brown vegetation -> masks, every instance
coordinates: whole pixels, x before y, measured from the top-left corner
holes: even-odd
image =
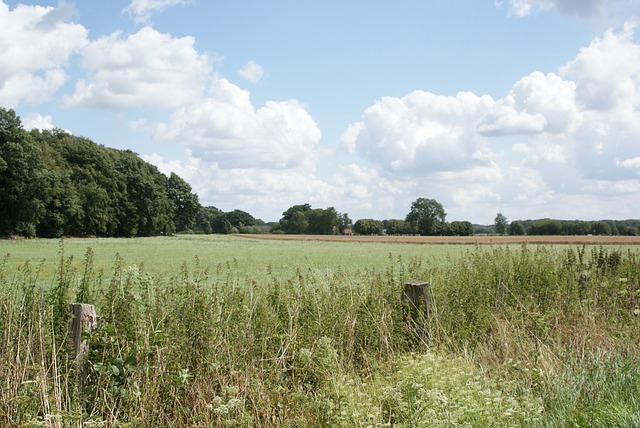
[[[261,239],[290,240],[357,242],[398,243],[425,244],[469,244],[473,245],[510,244],[548,244],[593,245],[640,245],[640,236],[594,236],[582,235],[560,236],[504,236],[488,235],[466,236],[368,236],[354,235],[350,236],[336,235],[307,235],[285,234],[252,234],[250,235],[237,235],[247,237]]]

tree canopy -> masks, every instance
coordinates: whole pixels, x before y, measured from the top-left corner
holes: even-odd
[[[50,237],[69,236],[153,236],[193,228],[200,205],[190,186],[175,173],[168,178],[154,166],[144,161],[131,151],[107,148],[86,138],[72,135],[60,130],[26,132],[14,111],[0,108],[0,236],[16,235]]]
[[[440,203],[432,199],[422,197],[415,200],[412,204],[410,212],[406,217],[406,221],[411,224],[414,230],[421,235],[438,235],[442,233],[446,215],[444,208]]]

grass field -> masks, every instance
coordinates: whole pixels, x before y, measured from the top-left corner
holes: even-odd
[[[474,237],[476,241],[430,241],[417,237],[403,237],[408,242],[387,242],[380,238],[338,237],[339,241],[325,241],[318,237],[260,236],[191,236],[145,239],[85,239],[0,241],[0,316],[2,343],[0,350],[0,426],[260,426],[365,426],[535,426],[640,426],[640,249],[634,239],[568,242],[564,237],[552,244],[506,242],[500,237]],[[68,303],[76,301],[93,302],[100,317],[99,328],[90,335],[85,379],[79,376],[80,369],[70,357]],[[404,283],[411,279],[429,281],[430,314],[412,311],[400,299]]]

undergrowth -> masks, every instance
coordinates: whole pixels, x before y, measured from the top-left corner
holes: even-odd
[[[635,426],[639,425],[640,359],[638,352],[638,323],[640,319],[640,263],[638,252],[602,248],[574,248],[558,251],[552,247],[474,248],[437,266],[391,256],[383,265],[354,271],[339,267],[328,269],[298,269],[287,277],[277,276],[268,267],[265,282],[239,275],[238,260],[203,267],[197,258],[172,276],[162,277],[146,272],[143,264],[130,264],[118,256],[110,271],[94,269],[94,256],[90,247],[77,270],[61,244],[55,281],[44,288],[38,280],[42,266],[29,263],[9,272],[6,256],[0,264],[0,426],[103,426],[107,427],[204,426],[400,426]],[[89,350],[83,371],[71,357],[69,302],[93,303],[100,318],[97,329],[86,334]],[[408,319],[401,298],[404,282],[413,279],[428,281],[431,306],[428,319]]]

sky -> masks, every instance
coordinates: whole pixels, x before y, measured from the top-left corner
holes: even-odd
[[[265,221],[276,221],[293,205],[308,203],[314,208],[333,207],[353,219],[403,219],[417,197],[435,199],[446,209],[446,220],[491,224],[499,211],[510,221],[545,218],[593,220],[640,218],[640,0],[365,0],[306,2],[291,0],[231,0],[0,1],[0,107],[15,109],[26,129],[62,129],[108,147],[130,149],[168,175],[173,171],[189,182],[202,204],[228,211],[239,209]]]

